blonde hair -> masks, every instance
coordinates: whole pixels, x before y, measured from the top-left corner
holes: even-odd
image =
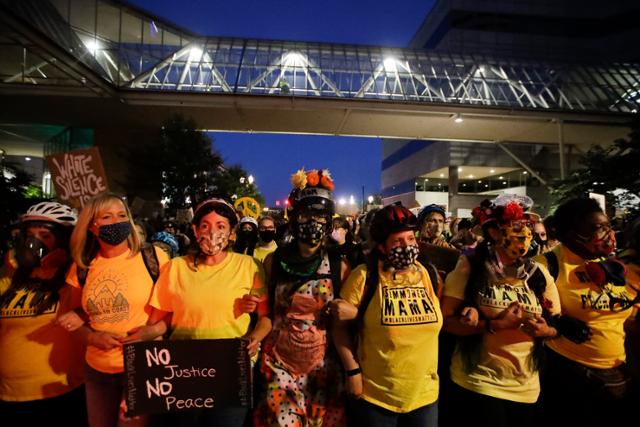
[[[131,228],[131,232],[127,239],[129,247],[131,251],[130,257],[136,256],[139,252],[141,247],[141,243],[133,221],[131,213],[125,201],[117,195],[112,193],[104,193],[94,197],[88,201],[81,211],[79,215],[77,223],[72,233],[70,243],[72,258],[79,268],[87,269],[91,261],[97,254],[99,249],[99,243],[97,238],[89,229],[91,224],[95,221],[97,217],[115,203],[119,202],[124,206]]]

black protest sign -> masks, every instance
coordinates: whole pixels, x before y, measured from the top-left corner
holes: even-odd
[[[174,340],[143,342],[125,345],[123,350],[126,378],[126,392],[127,416],[133,416],[143,414],[170,412],[198,409],[209,409],[233,406],[252,406],[251,385],[251,365],[246,347],[247,341],[239,339],[222,339],[220,340]]]
[[[94,147],[89,149],[77,150],[64,153],[46,156],[48,166],[56,192],[57,198],[64,203],[76,208],[81,209],[88,200],[94,196],[108,191],[107,180],[98,148]]]

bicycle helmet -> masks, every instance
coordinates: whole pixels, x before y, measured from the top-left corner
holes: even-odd
[[[418,229],[418,222],[416,216],[406,208],[400,205],[388,205],[378,211],[372,219],[369,232],[374,242],[384,244],[389,235],[399,232]]]
[[[167,244],[170,248],[172,252],[171,257],[176,256],[179,251],[179,246],[178,242],[176,238],[173,234],[163,231],[154,233],[151,238],[151,242],[159,242]]]
[[[27,211],[21,218],[21,222],[36,221],[51,222],[65,226],[75,226],[77,219],[77,211],[66,205],[55,202],[42,202],[30,207]]]
[[[256,219],[252,217],[248,216],[246,216],[242,218],[239,223],[240,227],[244,224],[247,223],[252,224],[253,228],[257,230],[258,226],[258,223]]]
[[[446,213],[444,209],[440,206],[435,204],[431,204],[422,208],[418,214],[417,218],[418,224],[423,224],[427,219],[431,213],[439,213],[442,217],[446,219]]]

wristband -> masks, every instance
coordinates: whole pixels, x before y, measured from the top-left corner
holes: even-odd
[[[362,372],[360,367],[354,369],[345,371],[345,375],[348,377],[351,377],[359,374]]]

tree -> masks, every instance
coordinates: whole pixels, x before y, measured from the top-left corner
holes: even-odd
[[[632,130],[628,137],[616,140],[613,144],[605,148],[597,146],[589,150],[580,161],[581,167],[571,173],[569,177],[555,185],[552,195],[556,204],[560,204],[567,200],[584,195],[590,192],[605,194],[608,206],[637,210],[640,197],[640,121],[636,121],[632,126]]]
[[[221,197],[231,200],[234,198],[249,197],[253,198],[264,207],[264,198],[259,192],[257,188],[254,184],[249,182],[249,174],[239,165],[234,165],[225,169],[217,177],[215,181]]]
[[[29,206],[40,201],[39,199],[35,200],[27,196],[27,192],[30,186],[33,177],[16,165],[10,162],[6,162],[0,153],[0,201],[0,227],[4,228],[8,226],[27,210]],[[2,243],[4,243],[4,236],[2,236]]]
[[[130,194],[144,194],[152,198],[162,198],[167,201],[167,207],[171,210],[192,206],[207,197],[222,197],[230,201],[232,195],[253,197],[260,201],[264,200],[253,184],[241,183],[239,179],[249,176],[239,165],[226,168],[219,153],[213,147],[213,141],[207,134],[198,130],[195,121],[177,115],[167,120],[157,134],[146,141],[142,140],[135,146],[129,147],[130,171],[127,188]]]

